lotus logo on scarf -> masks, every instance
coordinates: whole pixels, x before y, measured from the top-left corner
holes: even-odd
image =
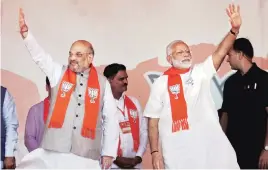
[[[63,99],[65,97],[67,92],[73,87],[73,84],[65,81],[63,81],[61,88],[61,93],[62,91],[61,96]]]
[[[133,118],[134,122],[135,124],[136,122],[136,120],[138,116],[137,110],[134,110],[130,109],[130,116]]]
[[[174,96],[175,94],[175,99],[178,99],[178,95],[180,92],[180,85],[178,84],[176,84],[172,86],[169,86],[169,89]]]
[[[90,103],[95,103],[95,100],[98,96],[98,92],[99,90],[95,88],[88,88],[88,92],[90,99]]]

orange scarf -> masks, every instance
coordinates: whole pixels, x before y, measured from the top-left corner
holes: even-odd
[[[140,142],[139,131],[139,118],[138,111],[135,105],[130,98],[125,95],[125,97],[124,102],[127,109],[128,117],[130,124],[131,131],[133,139],[133,149],[136,153],[138,150]],[[118,156],[122,157],[121,141],[119,136]],[[130,112],[132,111],[136,112],[136,118],[133,118],[133,117]],[[124,116],[125,113],[120,110]]]
[[[43,116],[44,122],[45,124],[48,116],[50,103],[50,102],[48,97],[44,99],[44,113]]]
[[[97,122],[98,115],[99,111],[100,97],[100,89],[97,72],[94,66],[92,64],[91,66],[87,87],[85,94],[85,107],[83,125],[82,124],[81,135],[84,137],[88,138],[95,139],[95,133]],[[69,69],[68,68],[65,72],[60,84],[54,108],[51,119],[49,124],[49,128],[61,128],[63,125],[68,105],[70,101],[71,96],[75,89],[76,85],[76,73],[75,73]]]
[[[176,132],[180,130],[185,130],[189,129],[188,121],[187,108],[187,104],[184,97],[183,86],[183,85],[180,74],[183,74],[189,71],[191,69],[183,70],[177,69],[173,67],[171,67],[166,72],[165,70],[164,75],[168,75],[168,89],[170,101],[171,108],[172,114],[172,132]]]

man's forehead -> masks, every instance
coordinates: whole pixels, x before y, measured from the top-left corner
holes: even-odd
[[[228,54],[232,54],[236,52],[233,48],[231,48],[228,53]]]
[[[117,72],[119,73],[116,74],[116,77],[121,78],[123,78],[128,77],[127,72],[125,70],[121,70]]]
[[[70,48],[70,52],[75,53],[80,53],[78,52],[82,53],[88,50],[89,49],[83,46],[73,46]]]
[[[177,42],[179,43],[174,44],[172,48],[173,50],[177,51],[182,50],[187,51],[185,50],[189,50],[189,47],[186,43],[182,42]]]
[[[79,41],[74,42],[71,47],[70,50],[70,52],[84,52],[91,48],[92,47],[91,43],[87,42],[89,41],[81,40],[77,40]]]

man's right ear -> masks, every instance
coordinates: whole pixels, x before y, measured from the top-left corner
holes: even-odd
[[[171,64],[172,64],[171,56],[169,54],[166,58],[167,61]]]

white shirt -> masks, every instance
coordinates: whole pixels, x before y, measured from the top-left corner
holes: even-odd
[[[118,133],[115,132],[119,131],[117,121],[114,115],[116,114],[117,110],[115,102],[113,99],[113,96],[111,91],[110,84],[107,80],[106,82],[105,87],[106,88],[103,99],[104,102],[102,112],[103,126],[102,151],[101,155],[104,156],[111,156],[115,157],[116,155],[117,148],[114,148],[114,146],[118,146]],[[24,40],[24,42],[34,61],[46,75],[48,78],[50,82],[51,87],[55,87],[58,83],[60,80],[62,72],[62,67],[64,66],[53,61],[52,57],[41,48],[29,30],[27,36]]]
[[[128,96],[130,99],[135,105],[137,109],[139,118],[139,124],[140,128],[139,132],[140,136],[140,144],[137,153],[134,151],[133,150],[133,138],[131,133],[123,134],[122,130],[120,130],[120,138],[121,142],[122,156],[124,157],[133,158],[136,156],[138,156],[142,158],[145,151],[146,151],[148,139],[148,132],[147,134],[148,128],[148,122],[147,118],[143,117],[141,105],[137,99],[131,96]],[[122,122],[130,120],[128,118],[127,110],[126,106],[124,109],[124,101],[125,95],[122,95],[119,100],[116,100],[117,106],[119,108],[117,114],[119,122],[119,123]],[[134,167],[140,169],[142,169],[141,164],[139,164]],[[112,167],[113,168],[119,168],[117,165],[113,164]],[[125,109],[125,117],[120,110],[124,111]]]
[[[3,118],[6,124],[6,133],[5,152],[5,157],[14,157],[14,153],[16,149],[16,145],[18,141],[18,135],[17,131],[19,124],[17,116],[16,107],[14,100],[10,93],[6,90],[5,96],[3,104]],[[1,167],[3,166],[2,163],[3,164],[1,160]]]
[[[210,56],[203,63],[195,65],[188,73],[181,75],[184,94],[187,105],[187,112],[188,116],[189,130],[179,131],[172,134],[172,116],[171,112],[170,101],[167,84],[168,76],[164,75],[157,79],[152,86],[151,93],[144,112],[144,117],[159,118],[159,132],[160,142],[162,146],[162,151],[166,168],[175,168],[173,169],[183,168],[239,168],[236,158],[235,152],[220,126],[217,111],[214,104],[210,90],[210,82],[213,76],[216,72],[213,63],[212,57]]]

